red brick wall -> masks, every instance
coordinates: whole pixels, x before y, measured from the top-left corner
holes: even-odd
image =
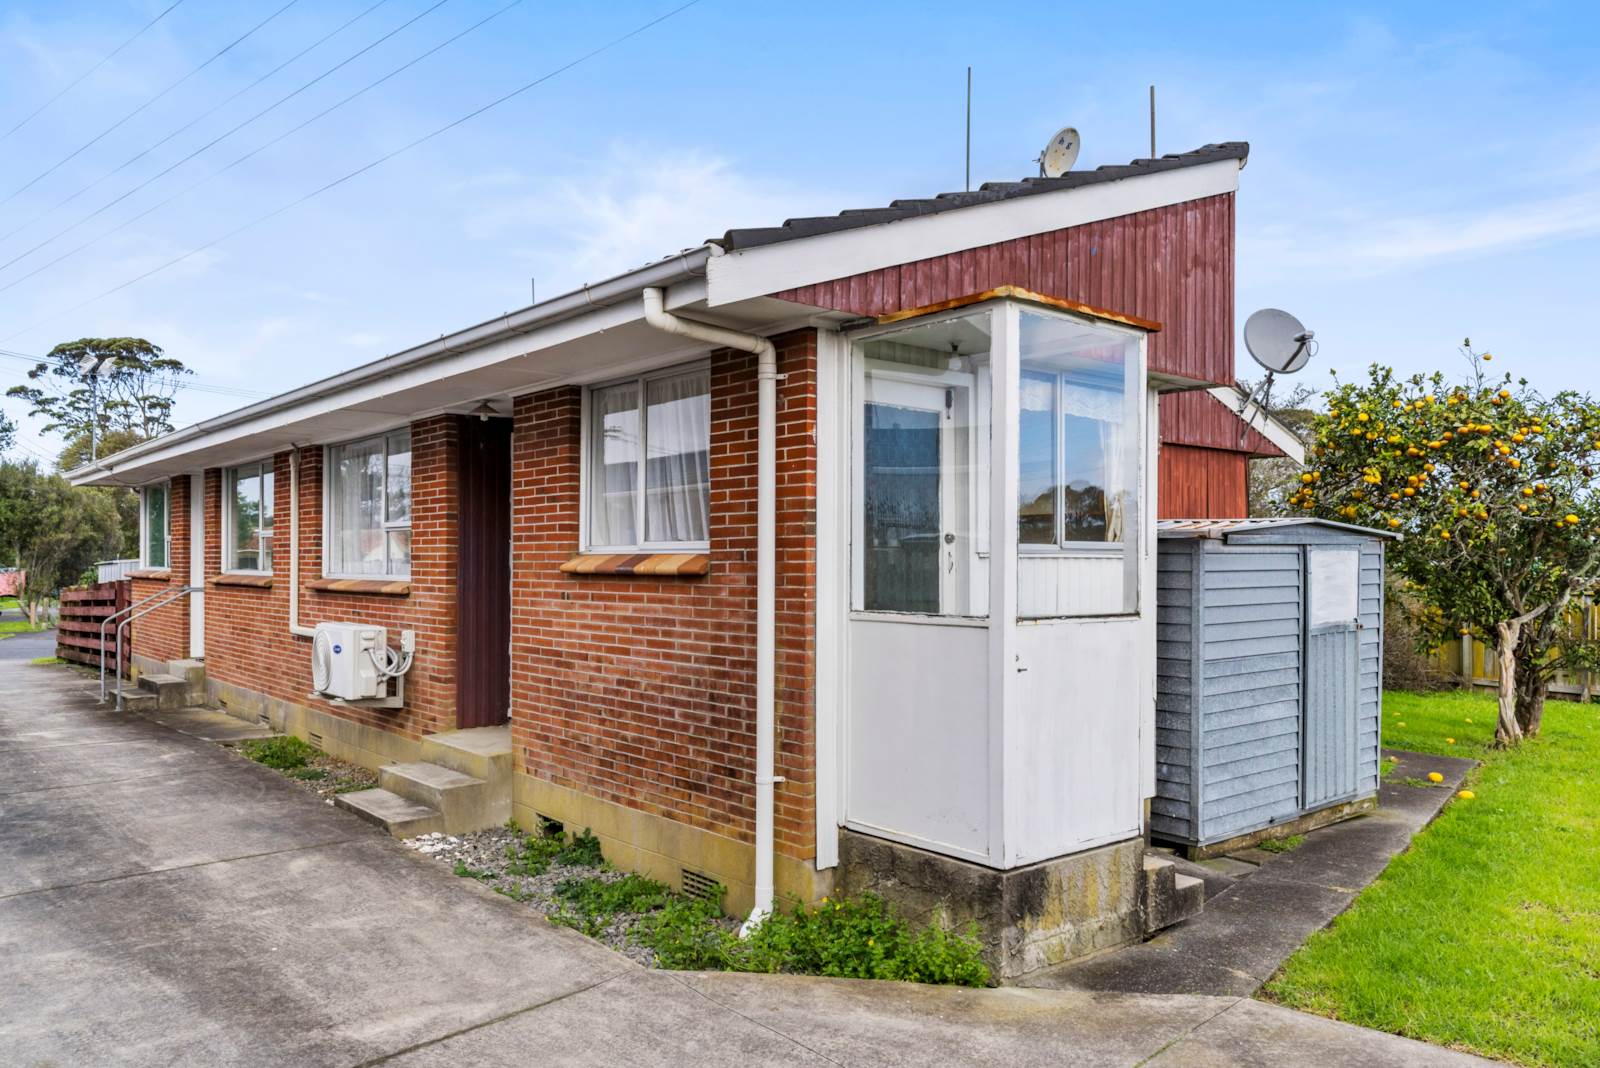
[[[563,388],[517,398],[513,447],[513,649],[512,730],[518,769],[565,787],[745,841],[753,838],[757,409],[754,355],[721,351],[711,357],[710,575],[699,579],[563,575],[558,568],[579,550],[580,389]],[[775,830],[779,851],[802,860],[814,857],[816,334],[808,330],[776,338],[783,381],[779,385],[777,540],[777,774]]]
[[[179,588],[188,582],[191,555],[190,482],[188,476],[178,476],[171,481],[168,505],[170,518],[169,578],[132,578],[131,597],[133,601]],[[164,661],[188,658],[190,609],[187,596],[178,598],[140,618],[128,628],[133,632],[133,650],[140,655]]]
[[[413,563],[408,597],[301,590],[300,622],[308,627],[325,620],[380,625],[390,628],[389,645],[398,647],[400,628],[417,630],[417,657],[406,679],[406,706],[399,710],[364,709],[336,705],[311,697],[310,639],[291,636],[288,631],[290,492],[289,453],[275,455],[274,566],[271,589],[208,584],[206,599],[206,664],[208,677],[409,737],[454,729],[456,606],[456,498],[458,416],[440,416],[412,424]],[[300,552],[302,585],[322,576],[323,449],[300,450]],[[206,570],[208,579],[221,573],[220,510],[221,474],[215,469],[206,471]]]

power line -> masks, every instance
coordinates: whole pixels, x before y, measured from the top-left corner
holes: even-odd
[[[0,241],[4,241],[48,217],[61,208],[122,171],[147,155],[217,112],[242,95],[271,78],[284,69],[389,1],[378,0],[373,4],[298,52],[252,82],[198,116],[169,133],[165,137],[139,152],[112,170],[107,172],[55,204],[47,210],[0,236]],[[48,239],[52,241],[89,219],[94,215],[90,215]],[[162,175],[158,175],[129,192],[136,192]],[[263,111],[246,122],[259,118]],[[193,156],[180,160],[180,164]],[[199,151],[209,148],[209,144]],[[237,127],[228,134],[236,131]]]
[[[40,265],[0,287],[0,292],[4,292],[92,246],[184,196],[344,106],[520,4],[523,0],[512,0],[504,6],[279,135],[202,178],[85,242]],[[270,110],[382,42],[449,0],[438,0],[433,5],[375,42],[265,110]],[[235,131],[225,134],[105,205],[80,222],[86,221],[169,172]],[[51,241],[53,237],[1,265],[3,269]],[[264,111],[234,129],[237,129],[259,117]]]
[[[58,100],[97,71],[158,23],[168,14],[184,1],[176,0],[172,4],[153,18],[99,61],[3,134],[0,134],[0,143],[10,137]]]
[[[700,0],[689,1],[649,20],[570,61],[450,122],[316,189],[211,240],[82,302],[54,313],[0,339],[7,341],[61,316],[71,314],[182,262],[245,231],[270,220],[381,165],[386,162],[431,140],[642,34],[697,4]]]
[[[139,114],[261,29],[299,1],[290,0],[286,4],[214,54],[192,70],[128,113],[85,143],[17,189],[0,201],[1,206],[13,199]]]
[[[261,399],[272,395],[267,392],[198,381],[188,378],[179,378],[174,381],[178,389],[246,399]],[[0,357],[33,366],[50,363],[49,358],[36,356],[11,350],[0,349]]]

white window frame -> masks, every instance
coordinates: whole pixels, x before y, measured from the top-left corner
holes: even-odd
[[[1065,410],[1065,391],[1067,372],[1027,367],[1019,350],[1017,365],[1018,380],[1029,374],[1053,376],[1054,434],[1053,478],[1055,482],[1053,530],[1057,541],[1053,544],[1020,542],[1020,531],[1014,532],[1018,555],[1058,557],[1084,556],[1098,558],[1136,551],[1138,540],[1137,523],[1145,505],[1141,463],[1133,466],[1127,488],[1133,496],[1132,506],[1125,518],[1123,539],[1119,541],[1095,542],[1066,540],[1063,536],[1064,495],[1060,491],[1062,478],[1067,469],[1067,442],[1061,426],[1062,414]],[[1124,416],[1129,432],[1122,448],[1136,458],[1140,452],[1127,440],[1143,441],[1143,392],[1145,379],[1140,331],[1040,307],[1028,306],[1019,309],[1025,313],[1068,321],[1133,343],[1126,352],[1124,367]]]
[[[170,570],[171,565],[172,483],[168,481],[159,483],[153,483],[140,488],[139,523],[139,540],[138,553],[141,569]],[[159,489],[165,496],[164,516],[166,529],[163,533],[164,552],[165,560],[160,564],[154,564],[148,559],[149,545],[149,530],[148,497],[151,492]]]
[[[388,533],[400,530],[414,532],[415,494],[411,495],[412,505],[405,522],[388,521],[388,491],[389,437],[399,431],[406,431],[412,460],[411,477],[414,488],[415,463],[414,440],[410,423],[390,427],[382,431],[328,444],[323,447],[322,480],[322,555],[323,577],[331,579],[388,581],[410,581],[411,570],[378,574],[337,573],[328,568],[331,555],[329,548],[333,543],[333,518],[332,495],[335,472],[331,457],[335,449],[377,441],[382,446],[384,458],[384,474],[380,486],[381,500],[378,513],[384,517],[380,527],[387,552]],[[415,545],[413,541],[412,551],[414,560]]]
[[[223,468],[221,511],[223,574],[272,575],[272,567],[251,569],[236,567],[235,558],[237,547],[234,535],[234,515],[236,472],[255,467],[258,477],[269,472],[274,474],[274,498],[276,493],[275,461],[271,456],[260,460],[250,461]],[[273,526],[268,528],[273,534],[273,555],[276,560],[277,544],[275,527],[276,519],[276,508],[274,500],[273,511]],[[257,552],[259,560],[260,544],[258,528]]]
[[[639,423],[641,444],[648,439],[647,383],[704,371],[708,376],[709,395],[710,360],[702,358],[643,373],[598,382],[585,386],[582,395],[580,423],[580,544],[585,554],[627,554],[688,552],[709,553],[709,539],[696,542],[647,541],[642,538],[632,545],[599,545],[591,542],[591,497],[593,456],[591,446],[594,392],[613,387],[632,384],[637,388],[639,400]],[[644,533],[647,464],[648,456],[641,447],[635,501],[635,532]],[[707,515],[711,515],[710,492],[708,484]],[[710,447],[710,425],[708,421],[708,456]]]

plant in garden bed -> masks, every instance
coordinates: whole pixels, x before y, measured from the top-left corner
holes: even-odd
[[[244,754],[257,763],[282,771],[304,768],[311,758],[319,754],[319,750],[293,735],[241,742],[239,747]]]

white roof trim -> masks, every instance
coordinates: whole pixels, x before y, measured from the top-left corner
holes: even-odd
[[[994,202],[714,255],[707,264],[708,305],[713,307],[900,264],[1236,191],[1241,160],[1227,160]]]
[[[1230,386],[1210,388],[1207,392],[1234,412],[1251,428],[1259,432],[1296,464],[1303,467],[1305,463],[1304,445],[1295,432],[1250,398],[1243,390]]]

